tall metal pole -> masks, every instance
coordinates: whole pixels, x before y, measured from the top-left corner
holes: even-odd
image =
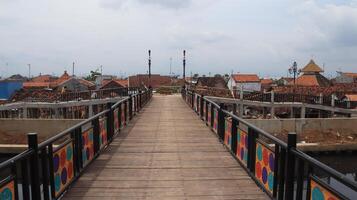
[[[148,50],[149,57],[148,61],[149,71],[149,87],[151,87],[151,50]]]
[[[149,57],[148,61],[149,71],[149,78],[151,78],[151,50],[148,50]]]
[[[183,78],[185,81],[185,74],[186,60],[186,56],[185,58],[186,54],[186,52],[187,51],[183,50]]]

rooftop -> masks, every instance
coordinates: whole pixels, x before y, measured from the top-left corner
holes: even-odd
[[[258,76],[259,75],[253,74],[233,74],[232,77],[235,82],[260,82],[260,80]]]
[[[309,63],[302,69],[301,68],[301,72],[307,73],[311,72],[316,73],[324,72],[323,71],[314,61],[314,60],[311,59]]]

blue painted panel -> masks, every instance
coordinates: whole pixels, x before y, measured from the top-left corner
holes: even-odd
[[[4,81],[0,82],[0,99],[9,99],[13,93],[17,90],[21,89],[23,86],[23,82],[19,81]]]

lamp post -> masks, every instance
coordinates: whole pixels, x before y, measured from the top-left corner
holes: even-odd
[[[291,75],[292,73],[294,77],[294,81],[293,94],[293,103],[295,100],[295,95],[296,79],[297,75],[301,74],[300,73],[300,69],[299,71],[297,67],[297,62],[295,61],[294,60],[293,65],[289,68],[289,72]]]
[[[294,87],[296,83],[296,74],[297,76],[300,72],[301,71],[297,69],[297,62],[295,61],[294,60],[293,64],[289,69],[289,73],[294,75]]]

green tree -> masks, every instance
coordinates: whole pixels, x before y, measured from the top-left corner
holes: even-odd
[[[91,70],[89,75],[84,78],[85,80],[90,81],[95,81],[96,77],[102,74],[98,71],[98,69],[94,71],[92,70]]]

